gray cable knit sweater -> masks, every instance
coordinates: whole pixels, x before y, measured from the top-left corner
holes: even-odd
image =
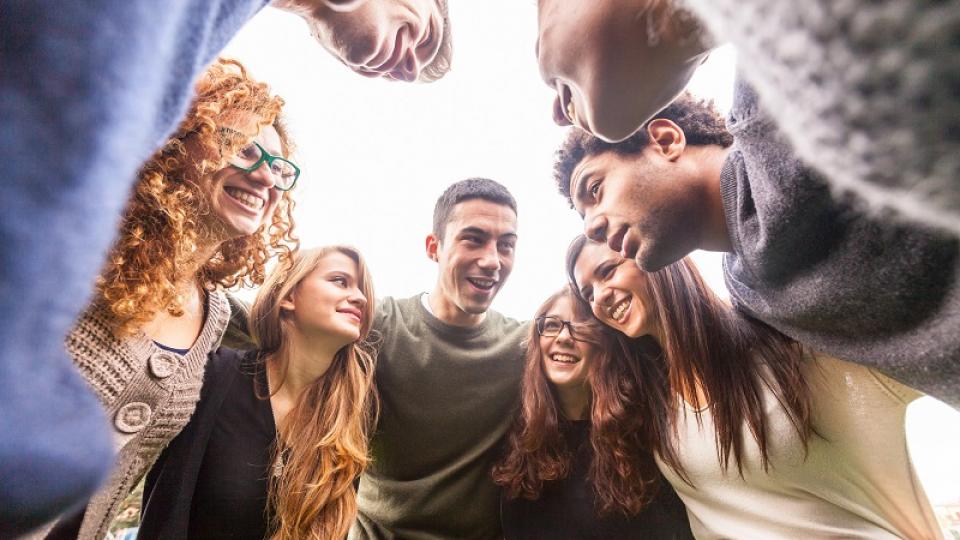
[[[798,159],[749,86],[738,81],[728,125],[735,142],[721,172],[721,190],[724,210],[733,250],[724,260],[725,280],[735,305],[815,350],[877,369],[908,385],[960,408],[960,240],[948,232],[884,219],[855,211],[856,204],[835,200],[825,179]]]
[[[118,451],[116,463],[105,485],[96,493],[88,504],[78,538],[85,540],[98,540],[103,538],[122,501],[153,464],[161,452],[188,422],[198,401],[208,354],[219,346],[231,314],[225,292],[215,291],[208,293],[206,318],[199,336],[187,354],[182,356],[161,349],[141,331],[122,340],[115,337],[102,313],[95,309],[87,310],[67,338],[67,350],[85,379],[102,403],[113,429],[115,447]]]
[[[960,233],[960,0],[678,0],[698,15],[719,41],[731,42],[737,50],[739,67],[802,159],[826,175],[835,191],[853,190],[864,198],[872,211],[888,207],[907,217]]]

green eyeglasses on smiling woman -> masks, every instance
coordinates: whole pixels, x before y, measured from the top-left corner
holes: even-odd
[[[262,284],[266,265],[273,257],[288,258],[297,245],[293,232],[291,189],[299,177],[299,168],[287,159],[293,147],[280,116],[283,102],[264,84],[251,79],[239,62],[215,61],[196,85],[196,97],[181,127],[141,169],[115,243],[97,283],[96,296],[67,339],[67,349],[84,378],[96,392],[115,431],[117,462],[108,480],[82,512],[59,522],[49,538],[103,538],[127,494],[151,467],[161,451],[186,425],[198,400],[207,356],[222,340],[231,312],[224,289],[240,284]]]

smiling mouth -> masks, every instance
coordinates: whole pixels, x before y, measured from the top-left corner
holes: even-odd
[[[248,192],[231,186],[227,186],[223,189],[231,198],[243,205],[253,210],[260,210],[264,207],[265,203],[264,199]]]
[[[568,364],[576,364],[580,362],[580,358],[569,354],[563,353],[555,353],[550,355],[550,359],[555,362],[559,363]]]
[[[497,283],[497,281],[493,279],[477,278],[472,278],[468,277],[466,280],[479,289],[486,291],[492,290]]]
[[[610,308],[608,313],[613,322],[622,323],[625,317],[627,311],[631,305],[632,301],[630,297],[628,297]]]

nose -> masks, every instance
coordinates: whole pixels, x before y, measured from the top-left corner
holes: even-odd
[[[397,65],[390,73],[391,77],[395,79],[402,80],[406,82],[412,82],[418,79],[420,72],[420,65],[415,51],[412,47],[408,47],[404,52],[400,62]]]
[[[555,339],[557,342],[561,342],[568,343],[573,341],[571,326],[567,324],[563,324],[561,330],[558,334]]]
[[[495,242],[490,242],[481,254],[477,263],[480,268],[486,270],[491,270],[495,271],[501,269],[501,263],[498,250]]]
[[[596,284],[594,289],[594,293],[592,305],[595,313],[599,315],[597,312],[598,308],[607,306],[611,303],[612,297],[612,289],[611,289],[600,284]]]
[[[267,162],[265,161],[256,169],[248,173],[247,174],[247,178],[256,183],[266,186],[268,189],[274,187],[276,180]]]
[[[358,289],[354,289],[351,293],[350,297],[348,298],[348,302],[352,305],[361,309],[366,306],[367,300],[364,294]]]
[[[584,220],[584,231],[586,236],[592,241],[602,243],[606,242],[607,231],[609,224],[606,218],[602,216],[592,216],[590,212],[586,212]]]

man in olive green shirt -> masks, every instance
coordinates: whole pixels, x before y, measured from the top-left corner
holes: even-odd
[[[426,239],[426,255],[439,264],[437,282],[431,293],[404,299],[385,298],[378,310],[375,327],[382,336],[376,376],[382,411],[372,443],[374,462],[361,477],[358,500],[359,514],[349,539],[500,539],[499,496],[489,471],[499,455],[501,441],[518,411],[522,365],[522,340],[527,327],[488,308],[511,272],[517,236],[516,201],[502,185],[487,179],[468,179],[450,186],[438,200],[434,213],[433,231]]]

